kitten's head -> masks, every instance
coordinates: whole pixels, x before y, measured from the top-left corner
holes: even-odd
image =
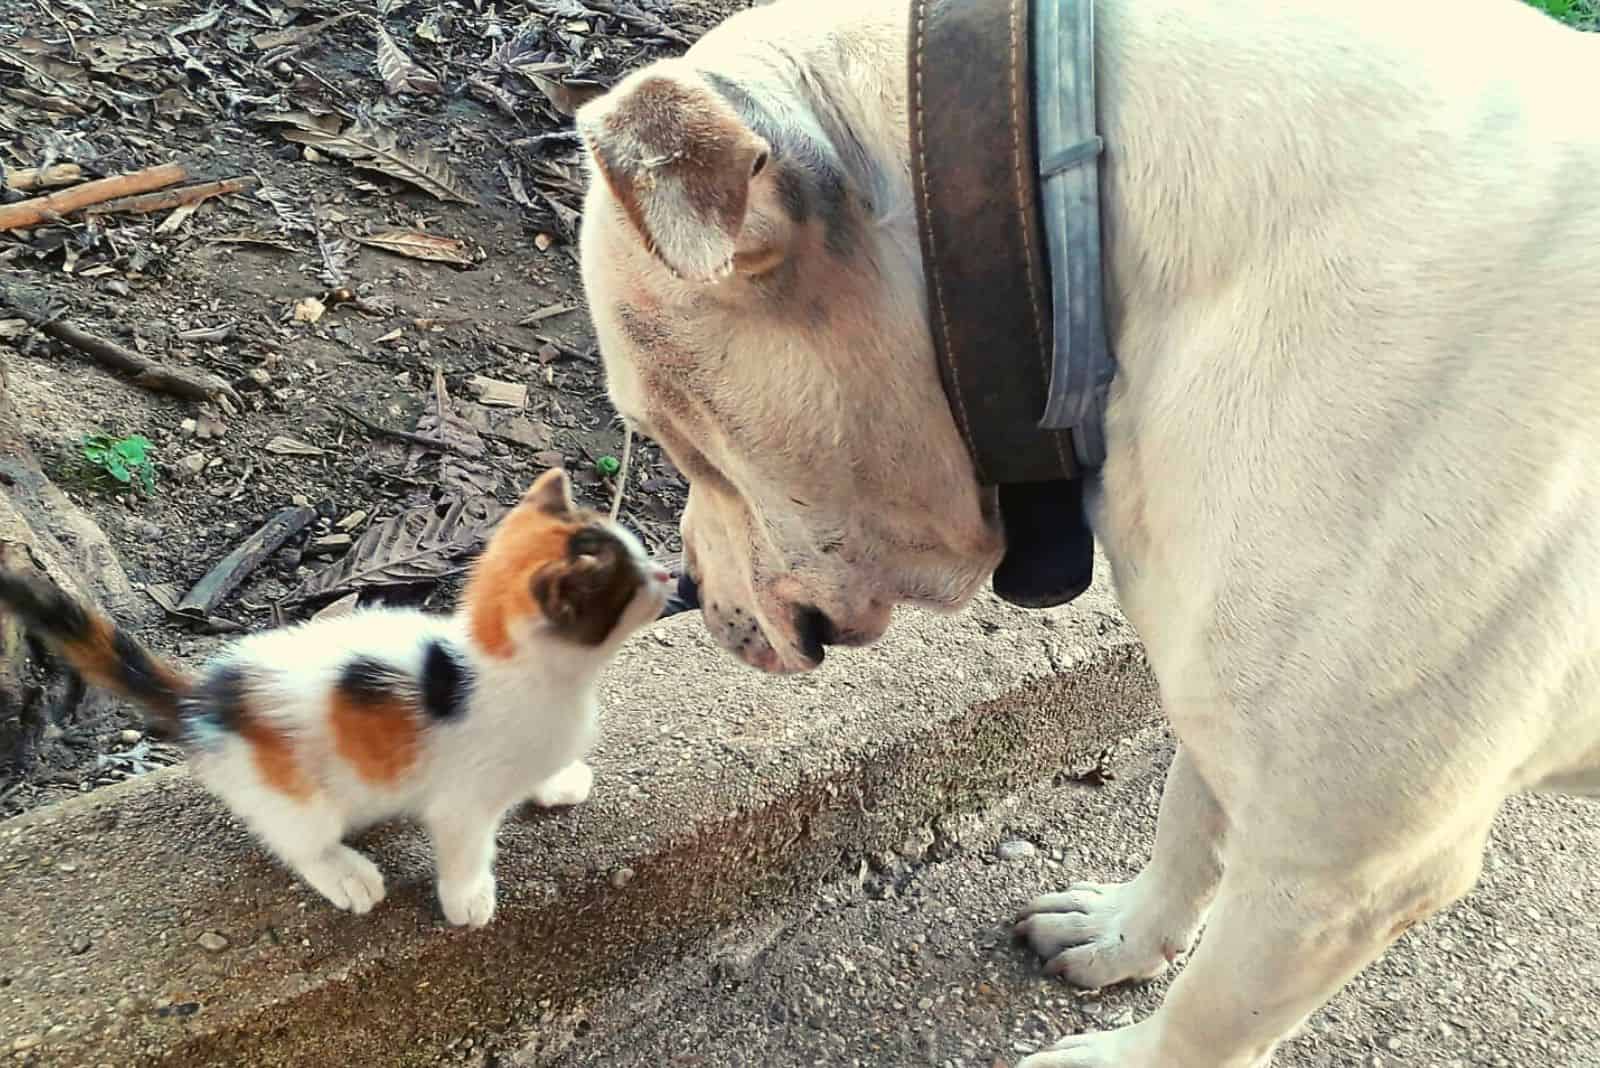
[[[650,558],[635,536],[606,516],[575,506],[566,474],[558,467],[541,475],[501,520],[476,564],[463,599],[474,638],[489,655],[508,658],[517,654],[519,642],[544,634],[588,648],[610,647],[659,616],[670,590],[670,574]]]

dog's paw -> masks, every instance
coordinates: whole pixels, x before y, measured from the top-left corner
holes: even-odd
[[[315,860],[301,865],[298,871],[308,883],[338,908],[358,914],[365,914],[384,899],[385,889],[382,874],[369,858],[341,843]]]
[[[496,897],[496,883],[492,873],[486,872],[476,880],[457,884],[440,883],[438,888],[439,898],[446,920],[454,926],[482,927],[489,923],[495,913]]]
[[[1136,881],[1120,884],[1077,883],[1066,892],[1044,895],[1029,903],[1015,930],[1046,962],[1047,972],[1060,975],[1078,987],[1097,989],[1124,981],[1146,979],[1160,974],[1193,942],[1194,926],[1171,921],[1165,909]]]
[[[1148,1022],[1111,1031],[1095,1032],[1072,1036],[1058,1042],[1049,1049],[1027,1056],[1016,1068],[1157,1068]],[[1174,1064],[1163,1064],[1160,1068],[1181,1068]]]

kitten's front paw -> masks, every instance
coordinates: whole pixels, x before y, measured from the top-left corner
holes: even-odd
[[[364,915],[385,898],[384,878],[371,860],[341,843],[316,860],[296,866],[305,880],[339,909]]]
[[[451,885],[440,883],[438,890],[441,904],[447,921],[452,925],[461,926],[481,927],[489,923],[494,914],[496,901],[496,883],[492,873],[486,873],[474,882]]]
[[[556,807],[577,805],[587,800],[592,792],[594,777],[592,767],[580,760],[570,764],[536,787],[532,795],[532,800],[541,807]]]

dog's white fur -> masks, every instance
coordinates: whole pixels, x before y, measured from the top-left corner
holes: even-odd
[[[1097,9],[1108,291],[1119,371],[1108,416],[1109,454],[1091,511],[1127,614],[1144,639],[1181,749],[1168,776],[1152,862],[1130,884],[1080,887],[1033,902],[1020,929],[1056,972],[1091,988],[1155,973],[1208,930],[1156,1015],[1123,1030],[1072,1037],[1025,1068],[1184,1068],[1265,1065],[1276,1045],[1393,939],[1473,886],[1490,822],[1506,795],[1530,789],[1600,794],[1600,108],[1595,109],[1600,43],[1509,0],[1100,0]],[[738,14],[677,60],[638,72],[579,116],[599,165],[583,221],[584,276],[618,408],[659,439],[693,483],[683,530],[712,631],[747,662],[774,672],[814,667],[795,621],[803,605],[826,611],[847,641],[876,638],[896,602],[960,606],[994,566],[1002,542],[939,387],[929,338],[909,185],[905,51],[908,0],[795,0]],[[786,218],[770,187],[785,166],[782,143],[750,178],[743,224],[714,237],[736,251],[704,255],[705,235],[640,232],[623,205],[668,203],[653,190],[729,176],[712,128],[673,150],[673,118],[650,102],[666,84],[683,100],[720,98],[712,74],[739,86],[785,135],[838,148],[854,244],[829,247],[817,218]],[[737,119],[720,144],[750,146]]]

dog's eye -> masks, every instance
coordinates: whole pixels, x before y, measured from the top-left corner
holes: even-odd
[[[751,178],[760,174],[767,164],[769,156],[768,152],[762,151],[755,159],[752,165]]]

